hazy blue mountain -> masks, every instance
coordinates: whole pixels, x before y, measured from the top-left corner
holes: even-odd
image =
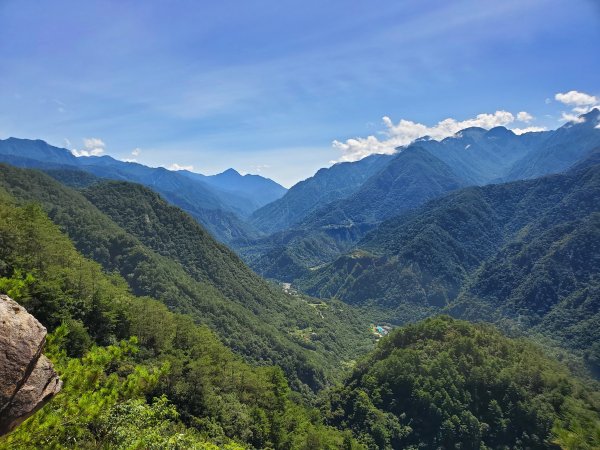
[[[215,175],[208,176],[188,171],[179,172],[194,179],[200,179],[211,186],[215,187],[221,191],[234,194],[247,200],[250,204],[247,209],[257,209],[282,197],[287,191],[287,189],[270,179],[257,175],[250,174],[242,175],[235,170],[230,168],[223,172]]]
[[[274,182],[259,176],[236,176],[229,171],[219,175],[206,177],[202,175],[171,171],[161,167],[153,168],[136,163],[119,161],[109,156],[75,157],[69,150],[52,146],[42,141],[10,138],[5,140],[0,140],[0,160],[20,167],[47,170],[81,170],[100,178],[136,182],[149,187],[161,194],[172,203],[184,209],[205,226],[218,239],[228,244],[235,240],[242,242],[258,237],[256,232],[238,217],[247,215],[270,199],[274,198],[285,190]],[[227,181],[232,181],[232,187],[227,187]]]
[[[302,225],[312,228],[321,227],[352,226],[356,224],[376,223],[421,205],[428,200],[450,191],[464,186],[465,182],[453,172],[449,166],[418,145],[405,148],[382,169],[370,177],[356,192],[342,200],[330,203],[314,212],[303,221]]]
[[[595,110],[581,117],[582,123],[569,123],[554,131],[524,133],[519,135],[501,126],[488,130],[481,128],[467,128],[451,137],[438,141],[426,137],[419,139],[406,148],[399,149],[399,154],[376,160],[376,165],[368,158],[362,161],[335,166],[327,171],[321,171],[314,177],[291,188],[283,198],[256,211],[251,218],[253,223],[272,234],[248,245],[242,244],[237,247],[254,269],[265,276],[290,282],[300,274],[326,263],[347,252],[369,231],[385,220],[402,214],[454,189],[471,185],[483,185],[559,172],[573,166],[600,144],[600,130],[597,126],[599,111]],[[329,188],[335,195],[320,194]],[[329,182],[332,186],[318,183],[322,180]],[[303,204],[305,194],[309,201]],[[349,180],[345,186],[343,176]],[[339,189],[335,183],[342,183]]]
[[[65,149],[52,146],[41,140],[20,139],[18,138],[10,137],[4,140],[0,140],[0,153],[3,157],[7,155],[24,159],[39,161],[56,165],[69,165],[73,166],[77,165],[77,158],[69,151]]]
[[[373,155],[356,162],[338,163],[329,168],[320,169],[315,175],[294,185],[282,198],[254,212],[250,219],[252,224],[260,230],[267,233],[277,232],[291,227],[299,223],[309,214],[316,209],[332,201],[344,198],[356,191],[369,177],[383,168],[394,157],[385,155]]]
[[[580,123],[569,122],[558,129],[547,133],[546,139],[514,164],[504,177],[508,180],[525,179],[537,177],[545,174],[562,172],[584,157],[593,149],[600,146],[600,110],[596,108],[589,113],[579,116]]]
[[[545,139],[546,133],[529,133],[525,135],[517,135],[504,127],[496,127],[489,130],[478,128],[468,128],[452,136],[439,141],[431,140],[424,140],[417,143],[444,162],[459,176],[469,184],[474,185],[483,185],[502,178],[511,166]]]

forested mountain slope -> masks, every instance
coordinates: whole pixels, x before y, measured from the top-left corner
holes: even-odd
[[[125,280],[116,274],[107,274],[100,265],[83,257],[68,239],[36,204],[21,206],[0,187],[0,292],[9,294],[45,325],[50,332],[45,352],[50,357],[64,384],[61,393],[11,434],[0,438],[0,449],[25,450],[36,448],[180,448],[204,450],[255,448],[342,448],[358,448],[349,433],[341,433],[324,426],[318,411],[303,406],[290,391],[281,369],[274,367],[252,367],[233,354],[207,327],[195,325],[189,316],[174,314],[158,301],[132,295]]]
[[[240,250],[253,269],[264,276],[289,281],[307,273],[307,269],[329,262],[347,251],[369,231],[384,219],[419,206],[426,201],[465,185],[447,165],[420,147],[409,147],[396,156],[382,169],[373,175],[358,188],[355,193],[342,200],[338,200],[327,204],[309,214],[303,221],[289,230],[283,231],[257,241],[246,247],[240,245]]]
[[[503,449],[591,449],[600,447],[600,399],[598,391],[571,377],[566,368],[545,356],[541,349],[522,340],[508,339],[489,326],[475,325],[442,316],[394,331],[380,342],[376,350],[359,362],[344,385],[332,391],[322,409],[327,415],[330,423],[344,429],[349,428],[369,449],[436,448]]]
[[[13,296],[51,331],[46,351],[65,384],[60,394],[13,433],[0,439],[1,449],[58,448],[189,448],[210,450],[251,448],[298,449],[357,449],[428,448],[461,446],[499,448],[596,448],[598,444],[600,398],[593,384],[573,377],[564,366],[544,356],[543,350],[524,341],[506,339],[489,326],[476,326],[442,317],[392,332],[374,351],[355,366],[346,382],[322,394],[320,411],[303,405],[289,389],[281,370],[275,367],[250,367],[223,345],[209,329],[194,324],[189,316],[171,313],[160,301],[132,295],[123,277],[107,273],[100,265],[85,258],[36,204],[21,205],[0,187],[0,292]],[[160,217],[158,205],[151,206],[153,194],[143,188],[122,183],[108,183],[102,196],[115,197],[111,189],[138,189],[138,201],[146,195],[152,213]],[[34,172],[24,172],[33,180]]]
[[[21,201],[40,202],[51,218],[64,230],[83,254],[97,261],[108,271],[116,271],[124,277],[136,295],[148,295],[161,301],[174,311],[188,313],[196,320],[210,325],[227,345],[251,361],[281,365],[296,389],[317,388],[330,379],[339,359],[352,358],[357,348],[368,346],[370,339],[367,326],[351,309],[334,304],[311,304],[312,300],[285,294],[279,289],[264,282],[253,273],[230,251],[216,242],[190,218],[179,210],[169,206],[146,188],[117,184],[125,187],[124,191],[112,190],[110,182],[105,189],[103,202],[122,206],[118,219],[140,235],[139,239],[122,228],[88,201],[82,194],[61,185],[51,178],[39,172],[0,165],[0,185]],[[189,268],[165,253],[165,242],[171,244],[180,238],[177,249],[188,252],[177,255],[190,255]],[[147,212],[137,215],[136,202],[148,206]],[[142,221],[139,229],[130,225]]]
[[[594,164],[562,175],[553,175],[534,180],[464,189],[428,203],[414,212],[386,222],[360,242],[353,252],[308,275],[297,284],[312,295],[341,298],[348,303],[383,307],[388,311],[390,320],[400,322],[416,320],[447,308],[457,315],[477,319],[500,321],[507,318],[520,330],[538,329],[567,347],[589,352],[600,337],[599,273],[600,257],[600,165]]]

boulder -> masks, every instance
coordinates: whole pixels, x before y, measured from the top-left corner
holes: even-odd
[[[44,347],[47,331],[39,322],[22,307],[7,296],[0,294],[0,435],[6,434],[34,413],[60,391],[62,383],[49,360],[41,353]]]

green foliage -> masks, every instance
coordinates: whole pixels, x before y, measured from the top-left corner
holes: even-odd
[[[34,205],[18,206],[0,190],[0,270],[2,293],[10,290],[27,309],[51,331],[46,351],[64,382],[63,391],[47,405],[13,433],[0,442],[0,448],[161,448],[240,448],[238,447],[304,449],[308,442],[323,442],[322,448],[337,448],[348,436],[322,424],[319,413],[305,406],[293,396],[280,368],[250,366],[224,346],[208,328],[195,324],[191,317],[170,312],[164,304],[147,297],[135,297],[118,275],[107,275],[99,264],[87,259],[77,252],[68,238],[50,221],[41,208]],[[133,421],[133,417],[149,419],[141,425]]]
[[[31,273],[23,274],[21,269],[15,269],[11,277],[4,277],[0,278],[0,292],[4,292],[13,299],[21,299],[26,296],[30,286],[34,285],[35,279]]]
[[[567,448],[597,448],[600,444],[600,395],[571,377],[567,369],[544,355],[541,349],[521,340],[508,339],[489,326],[475,325],[442,316],[396,330],[382,340],[376,350],[358,364],[344,386],[333,390],[323,408],[330,422],[341,428],[350,428],[367,447],[377,449],[400,448],[554,448],[554,442],[560,442]]]
[[[580,170],[540,179],[465,189],[433,201],[416,211],[385,222],[365,238],[353,252],[311,273],[295,283],[304,291],[320,297],[335,297],[355,305],[377,306],[385,311],[384,319],[400,325],[442,312],[465,319],[492,321],[509,331],[542,335],[557,344],[586,356],[590,369],[597,371],[592,345],[600,340],[600,281],[597,276],[600,265],[600,213],[597,200],[600,196],[600,165],[591,165]]]
[[[49,339],[47,353],[52,360],[64,384],[63,392],[9,436],[4,441],[0,441],[0,448],[59,448],[77,446],[85,447],[98,439],[95,428],[103,412],[128,399],[137,398],[157,384],[161,370],[150,370],[142,366],[130,366],[123,363],[136,351],[136,340],[124,341],[118,345],[105,347],[95,347],[82,358],[68,358],[63,348],[67,333],[66,327],[59,327]]]
[[[184,427],[178,423],[179,413],[169,402],[165,396],[154,399],[151,405],[140,399],[135,399],[115,405],[99,417],[96,427],[99,436],[98,445],[113,448],[142,449],[154,450],[171,449],[192,449],[211,450],[221,448],[228,450],[242,449],[243,447],[233,443],[220,446],[204,441],[198,433]]]
[[[351,309],[335,302],[327,311],[317,312],[304,298],[284,294],[280,289],[267,283],[247,268],[235,254],[217,242],[187,214],[169,205],[153,192],[139,185],[111,182],[97,183],[83,192],[94,204],[81,194],[58,183],[44,174],[0,165],[0,185],[21,201],[37,201],[49,216],[69,237],[81,253],[101,264],[105,271],[119,273],[136,295],[157,298],[173,311],[187,314],[216,331],[223,342],[248,361],[267,365],[276,364],[283,368],[294,388],[308,395],[334,380],[339,370],[338,361],[352,359],[356,349],[367,350],[372,344],[367,323]],[[310,350],[294,334],[294,330],[309,328],[319,336]],[[50,325],[56,326],[64,319],[60,317],[47,318]],[[42,294],[38,290],[30,302],[23,300],[27,307]],[[85,317],[76,317],[89,329],[89,320]],[[94,300],[101,311],[105,300],[99,298]],[[45,288],[59,289],[59,280],[51,287],[45,282]],[[105,324],[109,329],[112,321]]]

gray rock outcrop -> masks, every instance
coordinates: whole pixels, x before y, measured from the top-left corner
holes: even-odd
[[[46,330],[39,322],[22,307],[7,296],[0,294],[0,435],[6,434],[17,426],[39,409],[49,400],[60,391],[62,384],[51,363],[42,353],[45,342]]]

